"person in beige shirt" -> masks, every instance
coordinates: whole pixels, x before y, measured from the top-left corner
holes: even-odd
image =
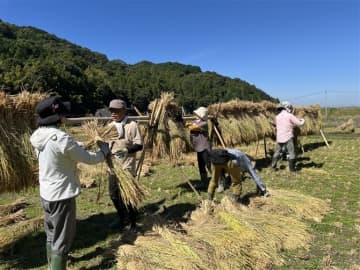
[[[127,116],[127,111],[126,102],[120,99],[115,99],[110,102],[109,108],[113,121],[110,125],[114,125],[118,133],[118,139],[112,142],[113,147],[112,152],[115,157],[115,162],[120,162],[123,169],[129,170],[132,175],[136,177],[136,153],[144,148],[138,125],[135,121],[130,120]],[[136,231],[136,226],[137,210],[131,205],[126,205],[122,199],[116,176],[110,173],[109,174],[109,191],[110,197],[117,211],[118,217],[109,226],[113,229],[119,229],[120,231],[124,229],[126,225],[125,219],[128,218],[130,222],[130,228],[132,231]]]

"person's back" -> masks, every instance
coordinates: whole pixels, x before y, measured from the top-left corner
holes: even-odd
[[[39,170],[40,196],[44,199],[50,201],[57,201],[77,196],[80,191],[80,184],[77,171],[77,163],[81,162],[89,164],[93,164],[104,161],[104,155],[100,152],[96,153],[88,152],[77,144],[78,143],[70,136],[56,127],[56,126],[43,127],[39,127],[31,136],[30,140],[36,151],[39,162]]]
[[[280,143],[284,143],[288,141],[290,139],[294,137],[294,127],[302,125],[303,123],[292,114],[285,110],[283,110],[276,116],[275,120],[276,124],[276,141]]]
[[[296,157],[294,143],[294,129],[296,126],[300,126],[304,124],[305,120],[303,119],[299,119],[293,115],[293,108],[291,104],[286,101],[282,101],[277,107],[280,113],[275,117],[276,127],[276,144],[274,154],[272,158],[271,166],[273,171],[277,170],[276,166],[277,162],[281,156],[281,154],[285,149],[288,153],[289,159],[289,169],[292,173],[296,171],[295,164],[295,159]]]
[[[200,107],[192,112],[195,114],[196,119],[190,122],[185,123],[185,125],[190,131],[190,140],[193,148],[197,155],[198,166],[200,177],[201,182],[200,187],[205,187],[208,181],[207,174],[207,169],[210,173],[210,164],[208,155],[210,148],[210,141],[208,135],[208,125],[207,121],[208,117],[208,109],[204,107]]]
[[[266,189],[265,185],[257,174],[252,166],[250,159],[248,158],[246,154],[239,150],[233,149],[215,149],[210,152],[210,156],[212,172],[212,176],[208,188],[208,197],[211,201],[214,196],[214,191],[223,170],[230,174],[232,185],[232,193],[231,197],[233,201],[238,201],[240,197],[242,189],[242,184],[241,184],[244,172],[248,172],[257,185],[257,189],[260,195],[267,197],[269,194]]]
[[[80,185],[77,173],[77,162],[81,162],[92,164],[104,161],[110,150],[107,144],[102,143],[101,151],[95,153],[89,152],[84,149],[67,134],[58,128],[61,123],[65,113],[70,112],[69,106],[62,102],[60,97],[55,96],[47,98],[39,103],[36,107],[36,111],[39,116],[38,121],[39,128],[33,132],[30,138],[31,143],[35,149],[39,162],[39,177],[41,204],[44,211],[44,224],[46,236],[46,247],[49,269],[55,269],[62,270],[66,269],[66,265],[67,255],[72,245],[75,236],[76,226],[76,205],[75,198],[80,192]]]

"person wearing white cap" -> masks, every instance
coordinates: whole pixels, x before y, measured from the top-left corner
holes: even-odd
[[[295,168],[296,158],[294,142],[294,128],[297,126],[301,126],[305,123],[305,119],[299,119],[293,115],[293,106],[287,101],[282,101],[277,107],[279,114],[275,117],[276,131],[276,142],[275,151],[272,160],[271,167],[275,172],[276,168],[277,162],[281,156],[282,150],[285,149],[288,151],[289,158],[288,156],[289,168],[290,172],[296,172],[296,166]]]
[[[190,122],[185,123],[185,125],[190,131],[190,140],[192,145],[194,149],[197,154],[198,167],[201,180],[200,188],[204,188],[207,187],[208,183],[207,171],[210,172],[211,170],[211,166],[209,158],[210,144],[208,133],[208,125],[207,121],[208,115],[208,109],[204,107],[200,107],[193,111],[195,115],[196,119]]]

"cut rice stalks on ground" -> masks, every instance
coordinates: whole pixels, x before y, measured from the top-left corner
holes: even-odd
[[[0,217],[0,227],[2,227],[14,224],[18,222],[26,219],[26,214],[24,210],[22,209],[16,212],[3,217]]]
[[[0,230],[0,252],[4,252],[10,249],[17,241],[31,233],[39,230],[43,225],[43,217],[37,217],[32,219],[21,221],[13,225],[5,227],[1,227]]]
[[[26,199],[22,198],[21,198],[12,203],[4,205],[0,205],[0,217],[3,217],[9,215],[18,211],[19,210],[24,208],[30,204]]]
[[[308,249],[313,238],[310,232],[310,227],[305,223],[305,219],[310,219],[318,221],[330,210],[326,203],[320,200],[291,191],[272,190],[270,198],[251,198],[249,206],[233,203],[225,196],[219,205],[206,200],[201,203],[200,208],[192,212],[190,220],[186,223],[180,224],[184,230],[180,231],[165,227],[155,226],[151,233],[138,237],[133,246],[125,245],[120,246],[118,253],[118,270],[135,269],[141,265],[141,269],[222,269],[226,270],[235,269],[272,269],[283,264],[282,251],[300,248]],[[278,204],[285,199],[290,206]],[[276,212],[273,210],[283,207],[283,211]]]

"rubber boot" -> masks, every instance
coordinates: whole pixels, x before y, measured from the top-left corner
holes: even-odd
[[[46,242],[46,249],[47,259],[48,265],[48,269],[51,270],[51,244],[50,242]]]
[[[115,199],[112,198],[113,205],[114,205],[117,211],[118,216],[114,221],[109,224],[109,228],[116,230],[122,231],[125,227],[125,218],[126,208],[124,204],[119,201],[121,200],[117,198]]]
[[[67,256],[65,255],[59,256],[61,255],[51,255],[51,270],[66,270]]]
[[[131,232],[136,233],[137,233],[137,226],[136,222],[138,213],[137,209],[132,206],[129,206],[128,210],[129,210],[130,229]]]
[[[295,173],[296,171],[295,162],[297,161],[294,159],[289,159],[289,168],[290,172]]]
[[[271,164],[272,171],[276,171],[277,169],[277,164],[278,158],[274,156],[273,156]]]

